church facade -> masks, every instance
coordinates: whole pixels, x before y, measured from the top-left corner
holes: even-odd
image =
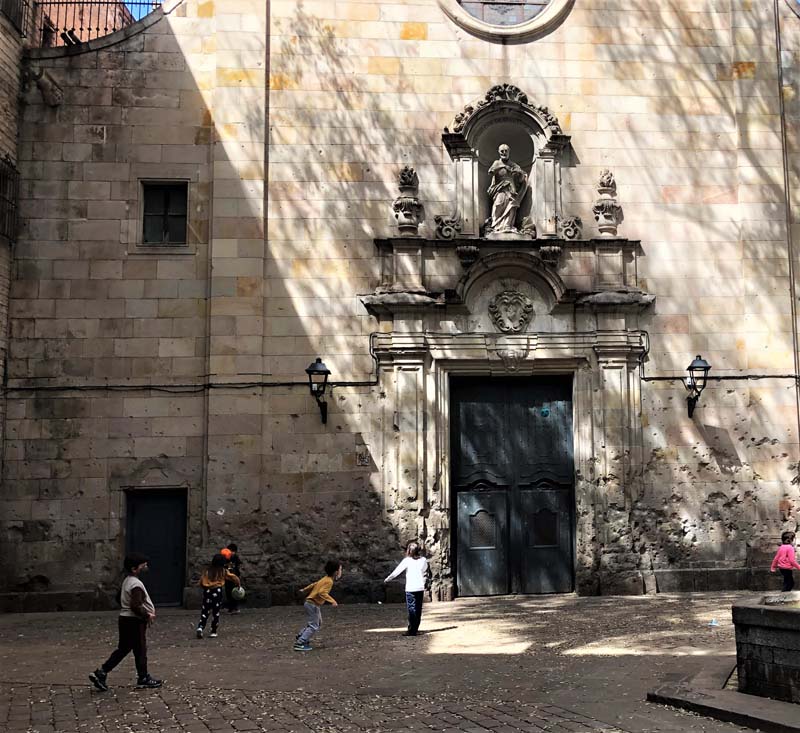
[[[148,552],[157,602],[184,603],[197,572],[218,546],[237,541],[254,601],[291,602],[298,580],[317,573],[329,556],[343,560],[345,598],[383,600],[382,579],[407,540],[420,539],[431,557],[433,599],[516,593],[621,593],[763,587],[770,582],[766,561],[783,530],[797,528],[799,499],[797,303],[798,54],[798,3],[715,0],[572,2],[172,0],[118,32],[66,47],[26,48],[19,66],[19,116],[1,139],[19,176],[19,224],[10,253],[0,530],[4,609],[105,607],[126,549]],[[331,374],[312,390],[306,370],[319,359]],[[686,371],[699,355],[709,375]]]

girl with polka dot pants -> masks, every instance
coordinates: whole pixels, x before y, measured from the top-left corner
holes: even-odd
[[[233,582],[236,586],[240,586],[240,581],[238,577],[226,569],[226,558],[221,554],[215,554],[211,562],[203,572],[199,583],[203,590],[203,599],[200,619],[196,631],[197,638],[202,639],[210,615],[211,619],[210,638],[216,638],[218,629],[221,608],[224,597],[224,588],[226,580]]]

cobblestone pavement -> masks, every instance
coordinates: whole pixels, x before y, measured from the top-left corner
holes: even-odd
[[[401,730],[469,731],[597,731],[642,733],[698,731],[730,733],[741,728],[644,702],[646,690],[699,669],[710,659],[736,661],[729,605],[738,595],[721,593],[628,598],[579,598],[572,596],[475,599],[426,606],[419,638],[402,638],[404,608],[396,605],[346,605],[324,611],[323,628],[311,653],[292,653],[291,643],[303,616],[301,607],[247,609],[240,615],[223,617],[218,639],[194,639],[195,612],[163,609],[149,636],[150,672],[167,680],[159,692],[133,688],[133,661],[126,660],[109,676],[110,692],[94,692],[85,676],[109,654],[116,640],[116,618],[114,613],[0,615],[0,731],[11,733],[155,733],[193,733],[247,731],[378,731]]]
[[[413,731],[458,731],[467,733],[525,731],[622,733],[619,728],[557,706],[517,702],[491,701],[475,702],[426,696],[398,697],[358,695],[341,696],[271,692],[244,692],[231,701],[217,690],[180,689],[145,692],[128,688],[102,695],[92,693],[88,688],[67,686],[33,687],[19,686],[0,690],[1,719],[7,732],[68,733],[148,733],[153,732],[230,733],[250,731],[298,732]]]

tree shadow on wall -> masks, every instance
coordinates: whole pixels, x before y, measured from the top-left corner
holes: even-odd
[[[625,481],[642,488],[632,496],[630,545],[643,570],[675,568],[707,569],[763,565],[782,528],[796,525],[800,496],[794,481],[798,466],[796,392],[792,382],[773,380],[714,383],[713,376],[795,372],[781,142],[779,83],[772,3],[695,13],[679,0],[661,3],[658,8],[643,0],[628,3],[617,24],[605,17],[595,53],[620,97],[617,114],[598,115],[598,124],[613,141],[602,154],[617,176],[620,199],[626,209],[626,234],[643,240],[639,268],[640,287],[658,296],[654,308],[640,320],[652,339],[647,375],[682,375],[693,354],[701,353],[713,366],[712,377],[692,420],[687,417],[684,391],[678,383],[642,383],[643,477],[633,473]],[[788,156],[796,152],[799,105],[791,100],[786,105]],[[798,39],[800,20],[780,3],[784,38]],[[631,160],[627,150],[642,152],[639,159]]]

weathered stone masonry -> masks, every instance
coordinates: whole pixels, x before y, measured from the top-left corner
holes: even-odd
[[[36,83],[27,85],[20,110],[21,228],[11,283],[11,334],[0,524],[0,568],[6,607],[80,603],[101,605],[114,581],[125,541],[125,491],[181,487],[188,495],[187,579],[223,541],[240,542],[251,587],[281,602],[332,553],[346,559],[345,595],[374,599],[402,541],[421,535],[432,553],[435,598],[453,596],[448,400],[450,375],[573,374],[575,415],[575,579],[580,593],[748,586],[764,582],[760,571],[781,530],[797,525],[798,400],[792,380],[711,382],[690,421],[681,384],[639,380],[648,335],[646,374],[681,377],[695,353],[702,353],[718,375],[791,374],[796,370],[794,287],[796,240],[793,179],[798,167],[795,62],[800,19],[781,2],[782,90],[771,4],[698,0],[672,5],[620,0],[595,8],[579,2],[542,37],[508,45],[475,36],[454,22],[439,0],[356,2],[176,0],[124,32],[70,50],[28,51],[25,68],[52,80],[64,97],[49,100]],[[541,110],[533,217],[538,233],[518,243],[479,241],[487,162],[454,143],[460,113],[499,84],[510,84]],[[189,244],[161,251],[141,246],[141,180],[189,181]],[[533,304],[535,315],[524,331],[500,339],[487,305],[503,288],[517,290]],[[397,173],[405,165],[415,167],[422,210],[418,239],[396,236]],[[623,214],[617,237],[602,242],[594,214],[602,169],[612,169]],[[335,382],[359,382],[331,390],[329,422],[323,426],[302,372],[317,355],[323,357]],[[580,216],[584,230],[573,242],[556,224]],[[488,136],[486,156],[502,141]]]

